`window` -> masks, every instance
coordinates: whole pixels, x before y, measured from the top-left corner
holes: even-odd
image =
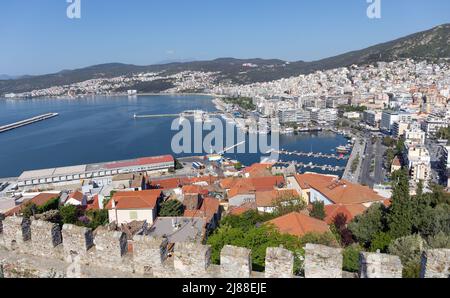
[[[129,216],[130,219],[133,220],[137,220],[138,218],[137,211],[130,211]]]

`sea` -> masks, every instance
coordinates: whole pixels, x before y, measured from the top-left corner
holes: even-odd
[[[145,118],[135,118],[134,115],[146,115],[177,114],[187,110],[202,110],[212,112],[216,110],[212,97],[200,95],[141,95],[139,96],[98,96],[75,98],[0,99],[0,126],[47,113],[59,113],[56,117],[6,132],[0,133],[0,178],[19,176],[23,171],[130,159],[142,157],[171,154],[177,157],[182,157],[207,154],[212,152],[174,154],[172,150],[172,139],[179,131],[171,129],[175,117]],[[280,136],[280,149],[303,152],[320,152],[334,155],[336,147],[347,144],[348,140],[344,136],[328,132],[305,133]],[[321,158],[280,155],[280,161],[296,161],[306,164],[311,162],[315,164],[345,167],[347,160],[336,160]],[[239,161],[248,166],[261,160],[265,153],[238,153],[228,152],[225,156]],[[343,172],[329,172],[316,169],[315,172],[339,175]]]

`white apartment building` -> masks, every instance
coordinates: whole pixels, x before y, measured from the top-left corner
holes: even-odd
[[[403,122],[396,122],[393,124],[392,131],[392,135],[397,138],[403,137],[405,133],[409,126],[409,123]]]
[[[405,150],[404,159],[409,168],[410,174],[411,179],[416,182],[423,181],[427,181],[430,179],[431,171],[431,160],[430,155],[428,149],[423,146],[420,146],[412,144],[406,143],[405,146]]]
[[[404,132],[405,140],[411,144],[422,145],[426,144],[425,143],[426,137],[426,133],[423,131],[415,127],[411,127]]]
[[[363,115],[363,119],[365,123],[373,127],[376,127],[378,123],[381,119],[381,114],[371,110],[366,110],[368,111],[364,111]]]
[[[311,120],[316,122],[317,123],[328,123],[336,121],[338,117],[338,113],[336,109],[310,109],[311,115]]]
[[[298,110],[297,113],[297,123],[304,125],[308,125],[311,121],[311,112],[306,110]]]
[[[422,124],[422,130],[429,136],[436,134],[441,128],[447,128],[449,125],[448,121],[442,118],[434,117],[435,116],[431,116],[425,120]]]
[[[294,109],[280,109],[278,112],[278,117],[281,124],[292,123],[297,123],[297,111]]]

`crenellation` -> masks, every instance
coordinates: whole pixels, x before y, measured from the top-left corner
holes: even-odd
[[[307,244],[305,248],[305,278],[342,278],[343,273],[342,270],[343,264],[343,260],[342,249],[337,248],[333,248],[321,245],[311,244]]]
[[[54,223],[38,220],[33,220],[31,223],[31,253],[44,256],[55,256],[53,249],[62,244],[62,237],[61,230],[59,225]]]
[[[73,225],[65,224],[62,229],[62,236],[64,252],[64,256],[68,262],[72,263],[76,257],[80,257],[81,259],[85,259],[89,250],[93,247],[93,235],[92,230],[84,227],[80,227]]]
[[[283,248],[279,247],[277,248],[267,248],[266,252],[265,265],[265,278],[293,278],[294,262],[294,254],[290,251]]]
[[[120,261],[125,255],[128,251],[127,237],[125,233],[116,231],[111,231],[105,228],[100,228],[95,231],[94,237],[94,241],[95,247],[98,253],[98,258],[110,261]]]
[[[422,256],[421,267],[421,275],[420,273],[421,278],[450,278],[450,249],[432,249],[423,252]]]
[[[5,241],[0,249],[0,273],[8,277],[140,277],[175,278],[187,277],[206,278],[216,277],[221,278],[294,278],[294,253],[282,247],[274,248],[267,248],[265,259],[265,272],[252,272],[252,253],[250,249],[226,245],[220,252],[220,265],[211,264],[211,246],[194,243],[176,243],[170,255],[168,239],[137,235],[133,239],[128,241],[126,234],[105,228],[99,228],[93,233],[91,229],[65,224],[61,230],[58,224],[37,220],[32,221],[19,217],[8,217],[3,222],[2,237]],[[344,273],[342,269],[343,262],[342,249],[313,244],[307,244],[305,248],[304,269],[306,278],[342,278]],[[399,257],[385,254],[362,252],[360,256],[360,264],[359,277],[364,278],[401,278],[403,268]],[[421,277],[434,278],[449,278],[450,249],[436,249],[425,251],[422,256],[422,266]],[[132,247],[129,253],[128,247]]]
[[[221,276],[227,278],[247,278],[251,277],[252,269],[251,250],[244,248],[227,245],[222,248],[220,256]]]
[[[208,245],[202,245],[194,243],[176,243],[174,250],[174,267],[176,276],[189,277],[207,277],[208,273],[207,271],[209,266],[211,262],[210,258],[211,254],[211,247]]]
[[[167,258],[168,252],[168,240],[165,238],[153,238],[153,237],[137,235],[133,239],[133,259],[135,271],[140,274],[150,275],[153,276],[158,277],[164,269],[164,263]]]
[[[402,274],[403,268],[400,258],[397,256],[378,253],[366,253],[364,252],[360,254],[360,278],[402,278]]]
[[[26,249],[25,242],[29,241],[31,237],[30,224],[30,220],[25,218],[19,217],[7,217],[3,222],[3,244],[6,249],[16,251],[14,250],[22,251]]]

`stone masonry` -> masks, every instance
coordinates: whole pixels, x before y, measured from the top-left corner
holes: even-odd
[[[206,277],[208,267],[210,264],[211,247],[194,243],[176,243],[174,250],[175,250],[174,257],[174,268],[177,275],[185,277]]]
[[[435,249],[431,250],[428,250],[422,253],[422,259],[421,278],[450,278],[450,249]]]
[[[321,245],[307,244],[305,248],[305,278],[342,278],[343,273],[342,270],[343,262],[342,249],[328,247]]]
[[[73,262],[74,257],[78,256],[82,259],[86,260],[87,253],[94,245],[93,239],[94,241],[92,230],[87,228],[71,225],[65,224],[62,229],[62,235],[64,252],[64,256],[69,262]]]
[[[122,277],[166,277],[170,278],[191,277],[202,277],[206,278],[217,277],[251,277],[286,278],[293,277],[294,255],[291,251],[281,248],[268,248],[266,252],[266,268],[264,273],[251,272],[251,250],[226,245],[221,252],[221,265],[213,265],[210,260],[211,252],[210,246],[193,243],[176,243],[173,252],[168,250],[169,246],[166,239],[157,239],[146,236],[135,236],[129,241],[124,234],[101,228],[94,233],[89,229],[64,224],[61,232],[58,225],[38,220],[31,222],[18,217],[8,217],[2,221],[3,228],[0,232],[0,236],[4,241],[0,243],[0,273],[7,277]],[[343,276],[342,265],[342,250],[319,245],[307,244],[305,248],[305,256],[304,265],[306,278],[331,277],[338,278]],[[360,260],[360,276],[369,278],[382,277],[386,278],[401,277],[402,268],[398,257],[380,254],[362,253]],[[445,278],[449,277],[450,249],[427,250],[422,257],[422,277],[436,277]],[[128,245],[134,249],[128,251]]]
[[[400,258],[397,256],[390,255],[377,253],[360,253],[360,278],[402,278],[402,273],[403,267]]]
[[[221,271],[222,276],[228,278],[248,278],[251,276],[252,270],[251,252],[249,249],[226,245],[221,251],[220,257]]]
[[[283,248],[267,248],[265,262],[265,278],[293,278],[294,262],[294,254],[290,251]]]
[[[43,256],[53,256],[53,249],[62,244],[62,237],[61,230],[58,224],[37,220],[33,220],[31,223],[31,246],[33,251]]]
[[[136,272],[143,274],[154,275],[158,276],[160,271],[164,270],[163,265],[167,258],[168,250],[168,240],[166,239],[147,237],[149,236],[134,236],[133,247],[133,260],[136,265],[135,268]]]

